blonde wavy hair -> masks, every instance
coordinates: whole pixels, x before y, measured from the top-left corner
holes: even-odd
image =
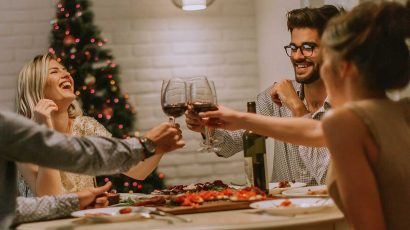
[[[44,91],[48,74],[48,70],[49,64],[51,60],[57,60],[55,56],[49,53],[37,56],[32,60],[24,65],[24,66],[20,72],[18,79],[18,87],[17,92],[16,103],[17,113],[23,115],[28,118],[33,119],[34,109],[38,102],[42,99],[44,99]],[[75,99],[71,104],[68,109],[68,114],[70,118],[74,118],[83,114],[80,105]]]

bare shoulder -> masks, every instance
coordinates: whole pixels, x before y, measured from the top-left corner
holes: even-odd
[[[351,152],[356,152],[363,149],[369,160],[373,163],[377,162],[379,149],[377,145],[364,122],[352,111],[346,108],[345,108],[331,110],[326,114],[322,121],[322,126],[327,146],[332,150],[333,155],[339,151],[342,155],[345,151]]]
[[[366,127],[363,121],[352,111],[346,108],[340,108],[338,109],[333,109],[326,113],[322,120],[322,126],[325,133],[328,132],[354,132],[365,131]]]
[[[377,155],[378,149],[377,145],[373,139],[365,123],[354,112],[347,108],[342,108],[338,109],[334,109],[328,112],[322,120],[322,127],[326,142],[327,146],[331,149],[342,149],[342,152],[349,151],[353,152],[360,149],[364,149],[370,159],[374,162],[377,160]]]
[[[342,108],[338,109],[334,109],[330,111],[325,116],[322,121],[322,127],[326,143],[327,146],[331,149],[350,149],[351,152],[354,149],[358,149],[366,145],[366,139],[368,139],[368,135],[366,126],[360,118],[350,110],[346,108]]]

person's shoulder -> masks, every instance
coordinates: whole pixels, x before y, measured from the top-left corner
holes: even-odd
[[[105,127],[94,118],[92,117],[82,115],[75,118],[73,126],[73,130],[74,134],[85,135],[90,135],[107,136],[111,136],[111,133],[108,132]]]
[[[89,116],[81,115],[82,116],[77,116],[74,121],[76,123],[98,123],[98,121],[94,118]]]
[[[398,106],[404,110],[406,114],[410,114],[410,97],[405,97],[403,98],[402,98],[398,101],[397,102]]]
[[[347,122],[352,120],[353,118],[353,121],[355,117],[353,112],[347,108],[341,107],[343,108],[338,108],[329,110],[324,116],[322,120],[323,125],[335,125],[340,124],[340,122],[346,123]]]
[[[0,111],[0,120],[5,120],[3,121],[10,120],[23,119],[24,121],[24,117],[20,115],[19,115],[16,113],[9,111]]]
[[[325,133],[358,133],[362,130],[365,130],[365,126],[363,122],[353,111],[345,107],[341,107],[343,108],[332,109],[327,112],[324,116],[322,120],[322,128]]]
[[[37,124],[35,122],[25,117],[14,112],[8,111],[3,111],[1,112],[0,113],[0,129],[1,127],[3,133],[4,132],[6,133],[9,132],[4,130],[10,129],[11,131],[22,128],[26,128],[29,127],[34,126]]]

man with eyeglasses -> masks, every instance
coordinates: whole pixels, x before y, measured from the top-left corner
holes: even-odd
[[[339,9],[329,4],[319,8],[303,8],[293,10],[287,13],[287,25],[291,35],[291,43],[284,48],[292,63],[295,73],[295,80],[285,80],[275,83],[257,96],[257,113],[268,116],[283,117],[308,117],[319,120],[331,106],[326,100],[326,90],[319,74],[320,65],[319,61],[320,45],[320,38],[327,22],[330,18],[339,14]],[[304,182],[310,185],[324,184],[330,158],[326,148],[314,148],[294,145],[275,140],[273,162],[273,170],[271,180],[275,182],[283,180]],[[213,131],[215,139],[224,141],[214,144],[222,150],[215,153],[222,157],[229,157],[243,150],[242,141],[243,130],[232,132],[218,129]],[[186,111],[186,125],[191,130],[203,133],[203,124],[198,116],[191,111]]]

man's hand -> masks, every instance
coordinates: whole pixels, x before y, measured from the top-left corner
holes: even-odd
[[[185,145],[184,141],[180,140],[182,139],[182,131],[180,130],[180,126],[176,123],[173,127],[170,123],[166,122],[153,128],[147,132],[144,136],[154,142],[156,146],[156,154],[162,154],[168,152],[170,152],[179,148],[181,148]]]
[[[302,116],[308,113],[309,113],[302,101],[298,96],[290,80],[282,80],[274,85],[270,94],[271,94],[272,101],[279,106],[285,106],[291,110],[293,115],[293,116],[298,117]]]
[[[51,113],[54,111],[58,111],[58,107],[55,103],[54,101],[47,99],[41,99],[36,105],[34,109],[34,113],[33,115],[34,121],[35,121],[40,124],[46,124],[48,128],[53,128],[53,123],[51,117]]]
[[[112,185],[112,182],[108,182],[103,186],[95,188],[90,188],[80,191],[76,193],[79,199],[79,201],[80,209],[95,208],[100,208],[107,207],[108,205],[108,200],[106,196],[102,196],[98,197],[98,196],[103,194],[109,190]]]
[[[188,108],[185,113],[185,121],[188,128],[193,131],[196,132],[204,133],[204,124],[202,121],[201,117],[195,112],[193,110],[191,105],[189,105]]]

